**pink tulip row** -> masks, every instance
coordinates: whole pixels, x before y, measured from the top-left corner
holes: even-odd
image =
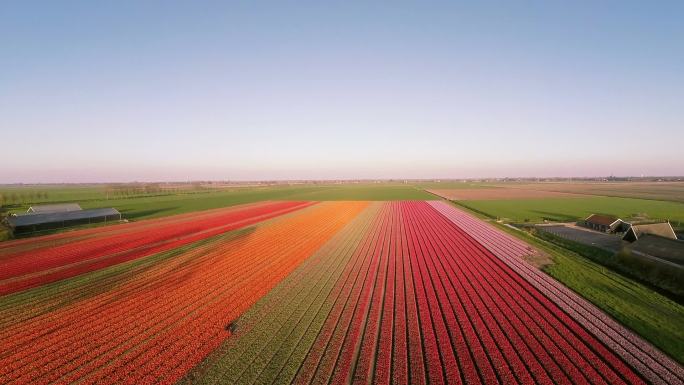
[[[443,202],[431,202],[431,205],[484,246],[500,260],[553,302],[569,316],[588,330],[606,346],[652,383],[661,384],[684,383],[684,371],[681,366],[648,343],[626,329],[593,305],[547,275],[528,264],[520,257],[534,252],[531,248],[519,240],[492,227],[466,213]]]

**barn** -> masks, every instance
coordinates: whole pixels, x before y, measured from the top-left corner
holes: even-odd
[[[121,220],[121,213],[117,210],[113,208],[98,208],[94,209],[50,212],[34,212],[25,214],[9,216],[7,220],[12,231],[16,234],[47,230],[71,226],[110,221]]]
[[[672,227],[669,222],[661,222],[663,223],[641,224],[631,225],[623,237],[623,240],[631,242],[637,241],[642,235],[649,234],[673,240],[677,240],[677,237]]]
[[[607,215],[597,214],[592,214],[584,220],[585,226],[594,230],[608,233],[619,232],[624,227],[626,227],[626,223],[620,219],[616,217]]]
[[[684,241],[676,240],[648,234],[642,234],[638,240],[628,245],[626,248],[632,252],[639,254],[645,254],[669,261],[684,267]]]

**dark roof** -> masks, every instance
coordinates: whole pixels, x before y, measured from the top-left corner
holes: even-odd
[[[593,214],[588,217],[587,217],[585,221],[591,223],[602,225],[610,226],[613,223],[619,219],[616,217],[606,215],[598,214]]]
[[[643,234],[639,239],[628,246],[629,249],[657,257],[682,265],[684,265],[684,241],[670,239],[648,234]]]
[[[29,212],[40,213],[52,213],[73,211],[77,211],[82,210],[79,204],[75,203],[64,203],[60,204],[54,204],[36,205],[29,207]]]
[[[665,222],[661,223],[633,225],[632,225],[628,231],[628,232],[633,232],[636,239],[639,239],[642,235],[647,234],[657,235],[658,236],[671,239],[676,240],[677,238],[675,233],[669,222]],[[625,238],[627,235],[625,233]]]
[[[99,208],[97,209],[90,209],[86,210],[70,211],[51,213],[32,213],[8,217],[8,221],[13,227],[28,226],[41,224],[54,223],[65,221],[93,218],[98,218],[115,215],[121,215],[115,208]]]

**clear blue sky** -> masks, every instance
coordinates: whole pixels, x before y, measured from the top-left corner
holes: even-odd
[[[684,1],[644,1],[424,2],[232,1],[216,2],[124,1],[14,1],[0,4],[0,124],[2,151],[0,182],[73,182],[138,180],[441,177],[650,175],[683,175],[684,167]]]

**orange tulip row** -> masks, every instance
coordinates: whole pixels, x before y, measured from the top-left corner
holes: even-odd
[[[252,305],[359,213],[368,204],[336,202],[320,204],[272,219],[259,225],[224,235],[191,249],[167,257],[142,269],[131,263],[132,273],[119,284],[104,280],[104,288],[83,279],[83,285],[70,286],[67,291],[77,291],[87,287],[93,294],[50,310],[16,325],[0,329],[0,382],[29,384],[82,382],[87,383],[120,383],[175,382],[230,335],[227,325]],[[54,305],[54,299],[45,296],[44,303]],[[4,313],[11,315],[11,309],[5,309]]]
[[[16,247],[6,247],[0,250],[0,295],[7,294],[67,278],[184,245],[308,206],[311,202],[265,202],[260,204],[235,207],[221,210],[213,210],[208,213],[202,212],[191,215],[175,216],[160,220],[144,221],[123,226],[106,227],[80,232],[70,233],[71,237],[63,235],[57,245],[52,244],[57,240],[50,238],[46,240],[38,238],[35,245],[28,249],[24,246]]]

